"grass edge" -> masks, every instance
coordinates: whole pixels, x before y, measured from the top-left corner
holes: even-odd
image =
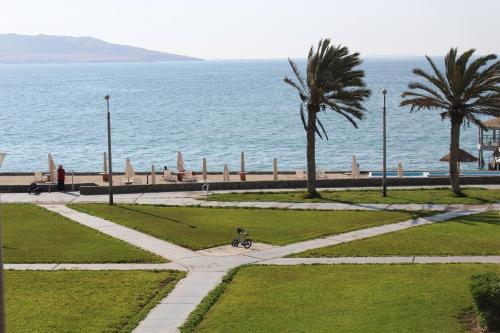
[[[187,319],[182,326],[178,328],[181,333],[192,333],[196,328],[203,320],[208,312],[211,308],[219,299],[225,292],[229,284],[230,284],[234,277],[241,268],[245,266],[245,265],[231,269],[223,278],[221,282],[212,290],[211,290],[207,296],[205,296],[195,309],[189,315]]]

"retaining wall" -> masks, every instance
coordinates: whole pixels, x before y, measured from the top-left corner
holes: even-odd
[[[287,180],[285,181],[258,181],[209,183],[210,191],[219,190],[238,190],[261,189],[289,189],[306,188],[306,180]],[[157,192],[194,191],[200,191],[203,184],[201,181],[194,183],[174,183],[150,185],[141,185],[113,186],[113,193],[118,194],[134,193]],[[337,179],[317,180],[317,188],[368,187],[380,187],[382,180],[379,178],[364,178],[362,179]],[[448,178],[387,178],[388,186],[447,186],[451,183]],[[461,177],[461,185],[477,185],[500,184],[500,177],[495,176],[489,177]],[[87,186],[83,185],[79,187],[81,195],[89,195],[108,194],[108,186]]]

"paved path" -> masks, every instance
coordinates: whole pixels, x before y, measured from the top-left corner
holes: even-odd
[[[182,247],[156,238],[143,233],[100,218],[76,211],[64,205],[59,205],[53,204],[51,205],[40,205],[43,207],[86,226],[90,227],[110,236],[124,241],[172,261],[182,258],[201,256],[195,252]]]
[[[453,262],[497,262],[499,257],[430,257],[352,258],[281,258],[290,254],[384,234],[417,226],[435,223],[461,216],[479,213],[496,207],[492,205],[469,206],[428,217],[354,231],[277,247],[275,246],[258,245],[256,249],[247,251],[225,247],[219,247],[195,252],[106,220],[73,210],[61,204],[45,204],[41,206],[77,222],[171,260],[173,263],[161,264],[100,264],[96,265],[74,264],[62,264],[6,265],[7,269],[112,269],[156,269],[154,268],[187,270],[188,274],[139,324],[133,333],[146,333],[177,332],[177,328],[182,325],[189,315],[201,301],[221,280],[230,269],[246,264],[289,264],[328,263],[355,262],[359,263],[394,262],[419,262],[445,262],[449,260]],[[310,209],[302,205],[298,209]],[[369,209],[381,209],[377,207]]]
[[[348,257],[326,258],[277,258],[258,262],[258,264],[271,265],[301,265],[324,264],[417,264],[440,263],[487,263],[500,264],[500,256],[392,256],[388,257]]]
[[[178,332],[178,327],[182,325],[189,315],[197,306],[207,294],[219,284],[226,273],[225,271],[217,272],[201,272],[196,271],[189,272],[187,276],[177,284],[173,290],[163,299],[133,331],[133,333],[173,333]]]
[[[70,263],[51,263],[29,264],[4,264],[4,268],[8,270],[47,270],[51,271],[56,270],[94,270],[98,271],[105,270],[175,270],[186,271],[187,269],[181,265],[172,262],[170,263],[151,264],[147,263],[112,263],[92,264]]]
[[[439,211],[445,211],[465,209],[470,205],[454,204],[370,204],[323,203],[297,203],[275,202],[226,202],[198,200],[195,198],[200,197],[201,192],[157,192],[153,193],[121,194],[114,195],[114,202],[119,203],[158,204],[173,206],[228,207],[251,208],[275,208],[299,210],[399,210],[418,211],[422,210]],[[47,193],[44,192],[39,195],[29,195],[25,193],[10,193],[2,194],[2,201],[6,203],[30,203],[46,205],[56,204],[81,203],[105,203],[108,199],[108,195],[81,195],[77,192],[69,192],[61,193],[57,192]],[[500,209],[500,203],[491,205],[497,209]]]

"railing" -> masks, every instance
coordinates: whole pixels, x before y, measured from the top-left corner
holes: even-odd
[[[500,137],[498,136],[494,137],[491,135],[483,135],[482,141],[482,145],[485,146],[491,146],[489,147],[496,146],[500,146]]]

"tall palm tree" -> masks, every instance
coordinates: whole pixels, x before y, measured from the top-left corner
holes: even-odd
[[[444,58],[445,74],[442,73],[431,58],[427,56],[426,57],[434,73],[430,74],[419,68],[414,68],[413,73],[419,77],[420,82],[411,82],[408,86],[409,90],[403,93],[401,106],[411,106],[411,111],[424,109],[429,110],[439,110],[442,120],[449,119],[451,123],[450,154],[449,169],[451,186],[454,194],[458,196],[463,195],[460,188],[459,171],[458,167],[459,151],[460,127],[472,123],[484,128],[479,118],[482,115],[500,116],[500,62],[496,61],[487,67],[488,62],[495,60],[497,55],[492,54],[476,58],[469,65],[469,61],[475,50],[471,49],[458,56],[456,48],[452,48]]]
[[[307,136],[307,197],[319,197],[316,186],[315,141],[316,136],[328,139],[324,126],[318,117],[320,111],[332,111],[345,117],[353,126],[357,128],[356,120],[362,119],[365,110],[361,103],[371,94],[370,90],[365,89],[364,72],[355,68],[362,63],[359,57],[359,53],[349,53],[348,47],[332,45],[329,39],[321,39],[316,50],[311,46],[307,61],[306,79],[303,77],[295,63],[289,59],[290,66],[297,79],[295,81],[285,76],[284,81],[297,90],[301,101],[300,108],[301,119]]]

